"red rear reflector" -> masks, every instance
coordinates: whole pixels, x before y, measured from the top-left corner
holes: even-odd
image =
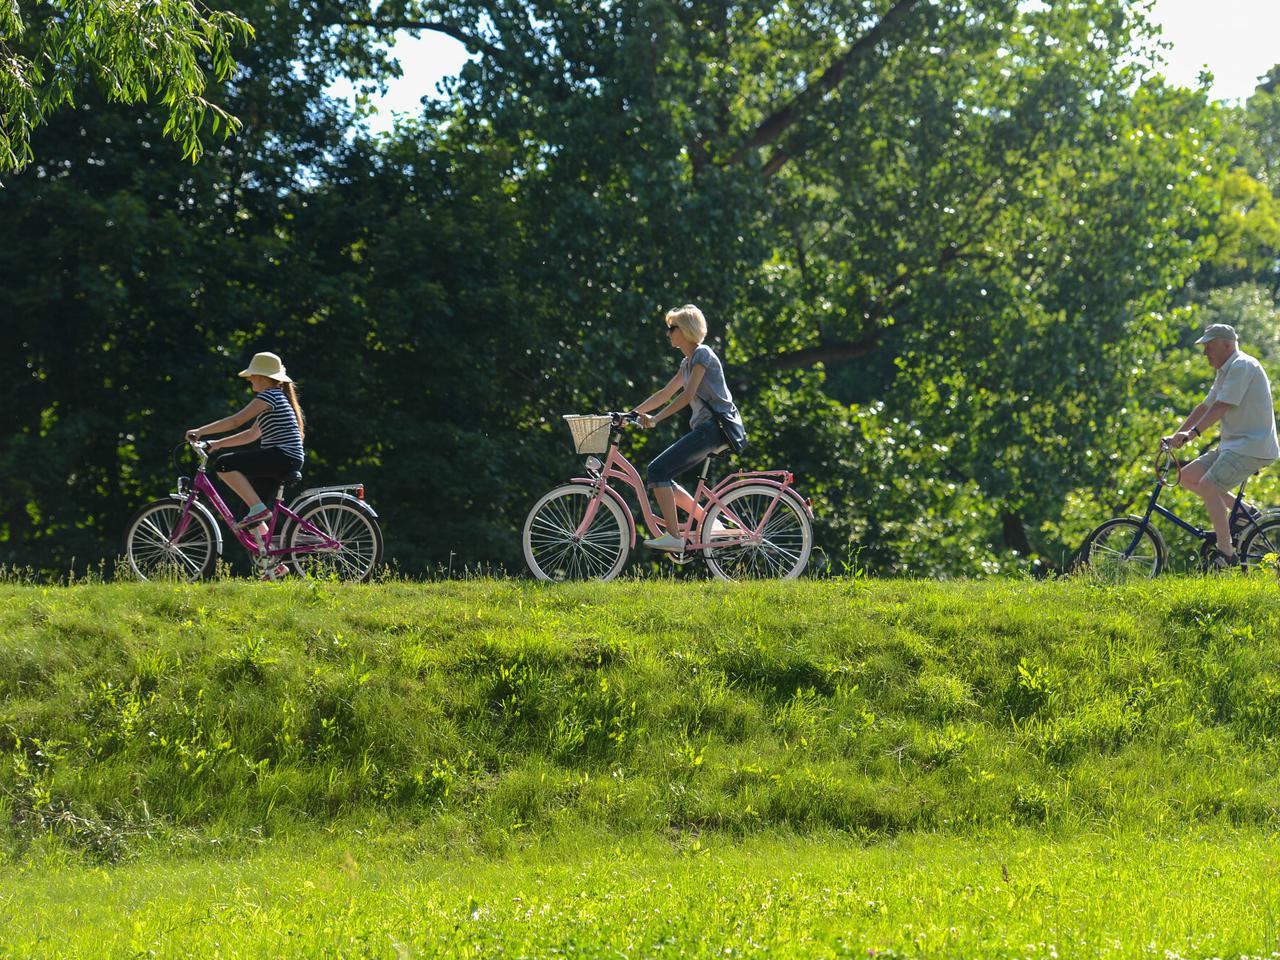
[[[356,490],[356,495],[359,500],[363,501],[365,496],[365,491],[363,485],[359,485]]]

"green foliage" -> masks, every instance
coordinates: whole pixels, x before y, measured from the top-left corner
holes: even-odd
[[[16,1],[0,7],[0,173],[19,171],[33,160],[31,134],[57,110],[74,108],[87,80],[108,100],[123,103],[158,102],[168,115],[162,133],[181,144],[184,158],[197,161],[204,151],[202,136],[229,136],[241,128],[240,120],[206,97],[210,72],[217,83],[229,79],[236,69],[232,48],[253,38],[253,29],[242,17],[189,0],[160,0],[144,4],[119,4],[97,0],[43,4]]]
[[[11,241],[0,255],[0,312],[25,319],[0,333],[7,368],[0,400],[0,561],[61,571],[109,556],[126,516],[171,483],[164,456],[183,430],[244,400],[231,375],[248,352],[274,348],[298,374],[310,420],[308,480],[363,480],[388,525],[390,557],[414,574],[475,563],[520,564],[516,530],[535,497],[576,470],[558,414],[630,406],[673,370],[656,324],[664,307],[691,300],[704,306],[754,442],[744,466],[791,466],[819,512],[818,539],[829,567],[935,577],[1024,569],[1034,557],[1062,567],[1090,528],[1134,499],[1152,441],[1187,411],[1208,378],[1184,350],[1206,288],[1266,286],[1269,100],[1254,98],[1245,120],[1155,78],[1152,29],[1137,6],[1113,0],[1060,4],[831,0],[775,11],[771,4],[629,2],[571,7],[445,3],[360,4],[321,0],[284,9],[247,0],[234,9],[259,30],[223,100],[246,128],[194,168],[152,147],[163,126],[144,111],[92,98],[39,131],[40,157],[0,199]],[[324,90],[341,76],[369,88],[398,69],[379,43],[408,21],[462,36],[475,57],[420,114],[374,142]],[[629,441],[640,465],[675,436],[662,432]]]

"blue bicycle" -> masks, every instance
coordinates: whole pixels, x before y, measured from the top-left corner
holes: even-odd
[[[1086,539],[1080,554],[1081,564],[1100,578],[1112,582],[1154,578],[1167,567],[1168,549],[1161,533],[1151,524],[1152,514],[1158,514],[1200,541],[1200,563],[1203,570],[1211,570],[1217,557],[1215,533],[1189,523],[1158,503],[1162,489],[1177,485],[1181,466],[1166,443],[1162,440],[1154,462],[1155,484],[1143,515],[1112,518],[1095,528]],[[1243,497],[1247,481],[1240,485],[1228,520],[1239,546],[1238,553],[1242,569],[1257,566],[1268,554],[1280,554],[1280,514],[1259,512],[1246,505]]]

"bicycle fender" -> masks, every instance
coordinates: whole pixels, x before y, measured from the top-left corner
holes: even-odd
[[[294,513],[299,514],[305,509],[323,503],[333,503],[340,502],[355,507],[368,515],[372,519],[378,519],[378,514],[368,503],[352,495],[335,491],[300,496],[295,502],[288,504],[288,508]]]
[[[742,477],[722,486],[715,487],[711,492],[718,498],[733,490],[750,485],[771,487],[782,492],[782,496],[788,496],[797,505],[802,508],[811,520],[816,518],[809,502],[792,487],[785,487],[779,482],[765,478]]]
[[[223,551],[223,544],[221,527],[209,509],[199,501],[194,501],[191,506],[191,511],[200,513],[208,522],[213,532],[216,555],[221,556]],[[188,497],[170,493],[167,498],[176,502],[185,504]]]
[[[633,514],[624,498],[612,488],[606,485],[602,488],[606,494],[610,496],[621,509],[628,523],[630,538],[630,546],[633,550],[636,545],[636,528]],[[594,487],[596,482],[594,479],[577,477],[570,480],[571,483]]]

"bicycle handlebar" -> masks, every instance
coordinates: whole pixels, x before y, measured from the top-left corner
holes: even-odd
[[[1157,480],[1165,482],[1168,486],[1176,486],[1180,478],[1181,465],[1169,444],[1163,438],[1159,444],[1159,448],[1153,464]],[[1169,479],[1171,473],[1173,479]]]
[[[208,442],[201,440],[189,440],[185,439],[176,445],[171,452],[171,460],[176,472],[181,472],[181,468],[178,463],[178,454],[184,447],[188,447],[195,452],[201,466],[206,465],[208,460]]]

